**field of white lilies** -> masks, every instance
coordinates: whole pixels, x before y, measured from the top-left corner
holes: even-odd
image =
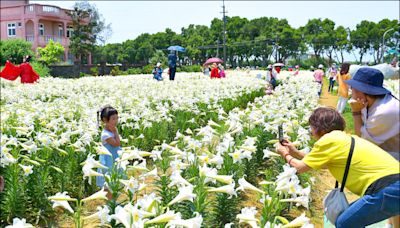
[[[5,180],[5,189],[0,194],[0,223],[2,227],[63,227],[59,217],[70,219],[75,227],[222,227],[313,227],[305,213],[298,217],[288,216],[293,207],[306,211],[309,207],[312,182],[309,176],[296,175],[296,170],[288,166],[274,151],[277,135],[278,125],[283,124],[285,135],[301,149],[308,151],[311,144],[307,123],[309,115],[318,105],[318,84],[314,83],[312,75],[305,72],[298,77],[280,77],[280,84],[273,95],[265,95],[265,81],[258,79],[253,75],[241,72],[232,72],[227,79],[211,80],[199,74],[179,73],[176,81],[155,81],[149,75],[108,77],[90,77],[72,80],[48,78],[41,79],[39,84],[29,85],[1,80],[1,153],[0,171]],[[121,137],[122,147],[114,166],[106,177],[106,183],[112,194],[112,200],[107,200],[106,191],[95,186],[95,177],[101,175],[97,170],[105,168],[98,160],[99,154],[110,154],[100,143],[101,126],[97,123],[96,112],[107,103],[119,111],[118,131]],[[88,209],[89,204],[98,206],[95,210]]]

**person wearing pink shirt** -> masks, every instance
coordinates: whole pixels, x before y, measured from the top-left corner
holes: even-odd
[[[318,68],[314,73],[314,78],[316,82],[320,84],[321,87],[318,93],[319,97],[321,95],[322,87],[322,80],[324,75],[323,66],[321,63],[318,67]]]

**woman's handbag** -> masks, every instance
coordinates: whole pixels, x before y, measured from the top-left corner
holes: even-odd
[[[348,156],[344,174],[342,181],[342,185],[341,188],[338,188],[338,181],[336,181],[335,185],[335,189],[332,190],[324,199],[324,211],[327,218],[334,226],[335,224],[337,219],[340,215],[342,213],[349,207],[349,204],[345,195],[343,191],[345,186],[346,181],[350,165],[354,149],[354,141],[355,141],[353,137],[351,137],[351,142],[350,151]]]

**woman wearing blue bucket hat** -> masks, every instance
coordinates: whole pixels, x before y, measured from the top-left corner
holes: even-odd
[[[344,81],[352,88],[352,98],[349,102],[351,106],[353,115],[355,134],[372,142],[380,147],[399,160],[400,148],[400,113],[399,100],[392,95],[391,92],[383,87],[383,81],[384,77],[381,71],[373,68],[365,67],[359,69],[351,80]],[[382,186],[384,187],[399,179],[398,175],[396,178],[383,178],[370,185],[370,190],[369,194],[374,194],[378,193]],[[396,216],[389,219],[394,227],[399,227],[400,216]]]

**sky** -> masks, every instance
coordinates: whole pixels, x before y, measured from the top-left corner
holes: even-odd
[[[213,1],[89,1],[96,5],[99,11],[103,16],[107,24],[110,23],[113,33],[106,43],[119,43],[129,39],[134,39],[139,35],[143,33],[149,33],[151,34],[163,31],[167,28],[171,28],[175,32],[180,33],[182,27],[186,27],[192,24],[210,26],[212,19],[216,17],[222,18],[222,1]],[[386,18],[393,20],[395,19],[399,20],[399,9],[400,5],[399,1],[224,1],[228,17],[237,16],[244,17],[250,20],[255,18],[264,17],[269,17],[286,18],[292,27],[297,28],[306,24],[309,19],[318,18],[329,18],[339,25],[353,29],[363,20],[367,20],[377,22]],[[30,3],[35,3],[53,5],[65,8],[70,8],[74,5],[75,1],[30,1]]]

